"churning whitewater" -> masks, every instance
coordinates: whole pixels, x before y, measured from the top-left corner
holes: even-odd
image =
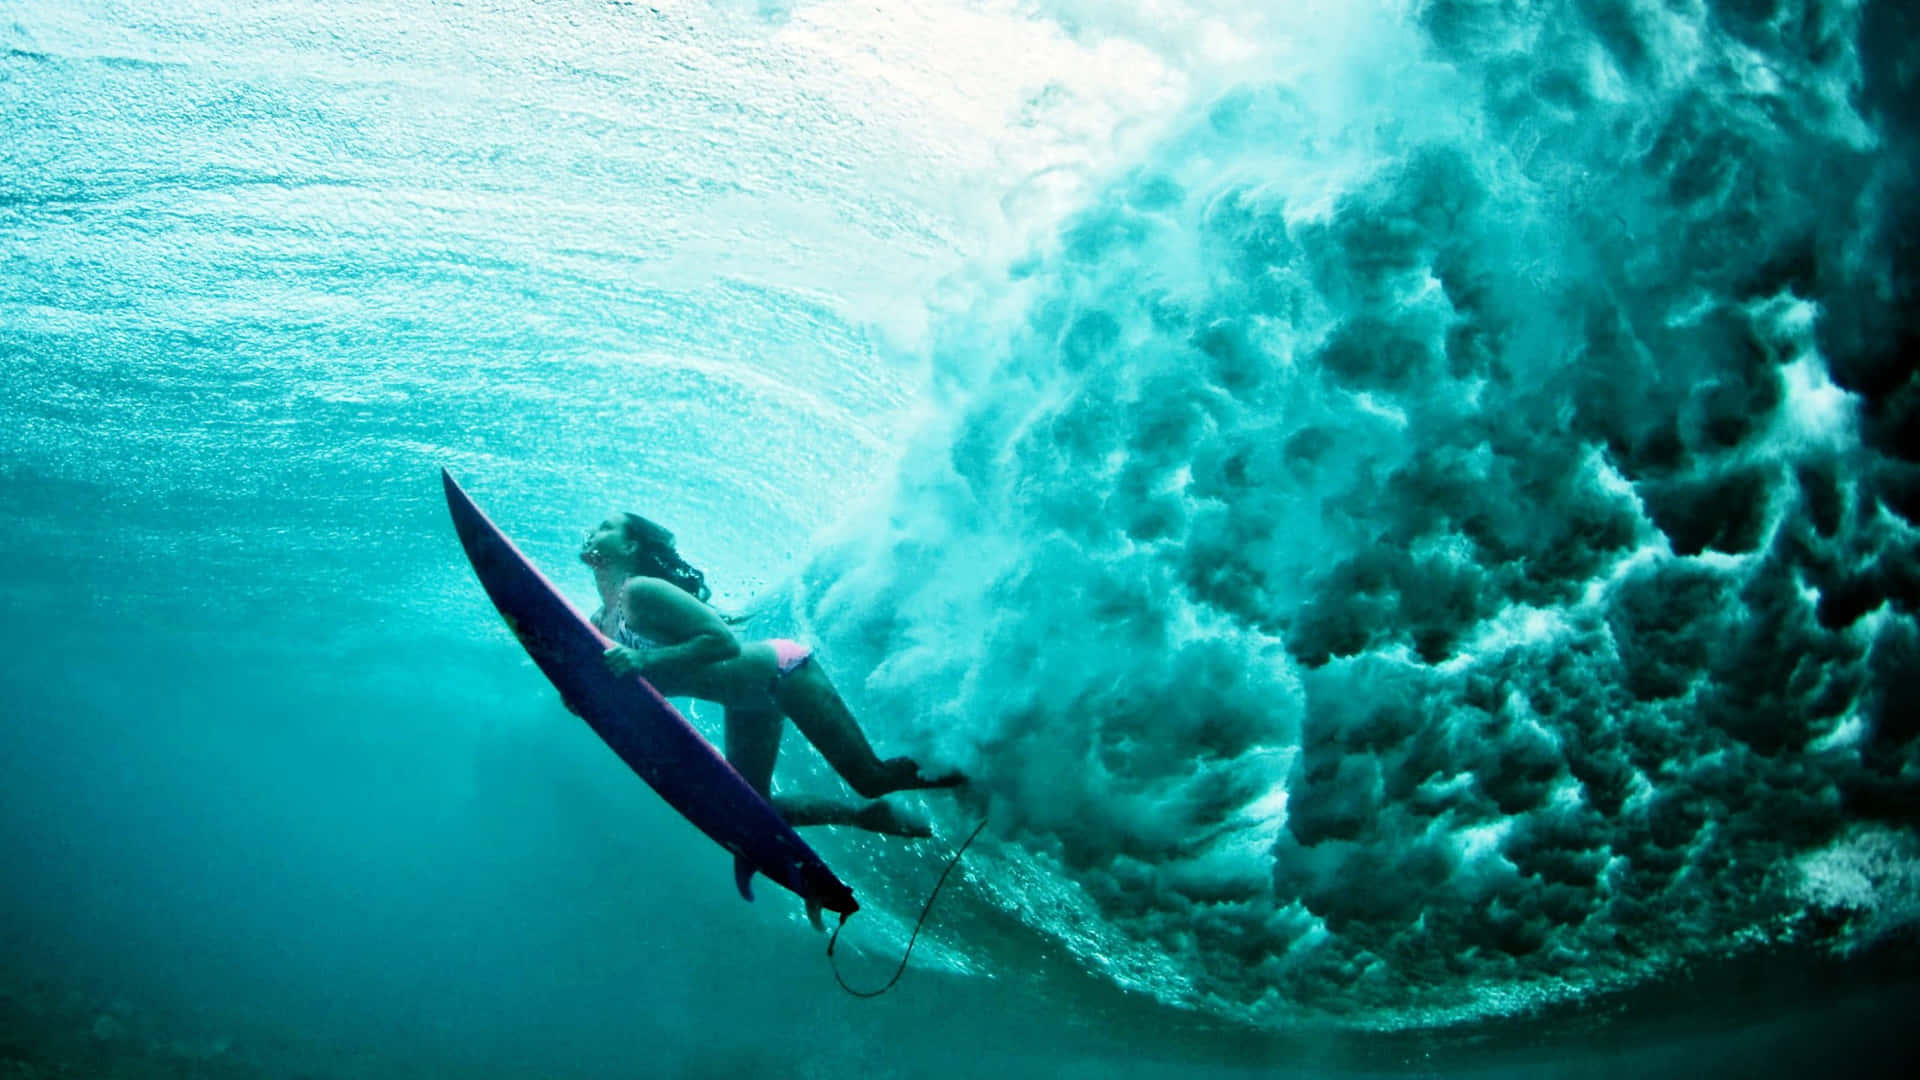
[[[1918,672],[1914,372],[1895,339],[1911,164],[1874,122],[1895,107],[1873,11],[1853,5],[1434,4],[1345,17],[1337,40],[1275,45],[1272,74],[1194,107],[1048,240],[937,330],[932,356],[942,416],[918,433],[884,510],[810,565],[806,605],[820,633],[867,668],[874,711],[913,718],[918,739],[983,779],[1020,888],[1001,902],[1121,984],[1260,1024],[1323,1011],[1391,1025],[1514,1010],[1663,975],[1695,961],[1802,943],[1846,951],[1910,924],[1920,907],[1911,814],[1919,763],[1909,686]]]

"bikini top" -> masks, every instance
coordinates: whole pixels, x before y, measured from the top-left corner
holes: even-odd
[[[638,632],[627,625],[623,614],[616,614],[609,637],[622,646],[637,649],[655,649],[665,647],[667,643],[647,636]]]

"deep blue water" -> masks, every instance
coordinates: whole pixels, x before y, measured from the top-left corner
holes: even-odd
[[[1920,894],[1920,382],[1914,359],[1916,20],[1891,0],[1231,3],[427,3],[0,1],[0,1069],[10,1076],[841,1076],[1798,1075],[1832,1065],[1890,1075],[1908,1055]],[[558,702],[478,592],[439,503],[443,464],[583,603],[593,590],[570,556],[586,526],[620,507],[669,523],[724,605],[812,643],[882,749],[966,769],[970,794],[908,799],[937,829],[930,842],[824,835],[818,845],[868,905],[842,945],[850,979],[882,980],[946,855],[984,811],[992,823],[942,896],[900,989],[872,1003],[841,996],[792,898],[736,899],[726,859],[630,775]],[[777,782],[824,793],[837,782],[791,734]]]

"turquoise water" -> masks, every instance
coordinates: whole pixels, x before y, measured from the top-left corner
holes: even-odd
[[[1916,977],[1920,447],[1915,446],[1913,19],[1895,2],[1178,4],[477,2],[418,4],[0,2],[0,810],[0,1066],[17,1076],[1055,1076],[1800,1074],[1839,1053],[1869,1074],[1912,1052],[1900,1016]],[[873,1003],[841,996],[796,903],[735,898],[726,861],[567,715],[480,595],[447,524],[436,475],[443,464],[582,603],[593,591],[570,556],[586,526],[619,507],[668,523],[725,605],[813,643],[882,749],[966,769],[972,793],[910,800],[936,827],[930,842],[822,835],[818,846],[868,906],[841,945],[849,979],[882,981],[946,855],[984,811],[992,822],[943,895],[900,989]],[[826,793],[834,778],[792,737],[777,782]]]

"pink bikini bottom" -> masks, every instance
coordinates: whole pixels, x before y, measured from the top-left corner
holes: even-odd
[[[772,639],[767,643],[772,646],[776,656],[778,672],[775,681],[793,672],[810,660],[812,653],[810,648],[798,642],[788,639]]]

